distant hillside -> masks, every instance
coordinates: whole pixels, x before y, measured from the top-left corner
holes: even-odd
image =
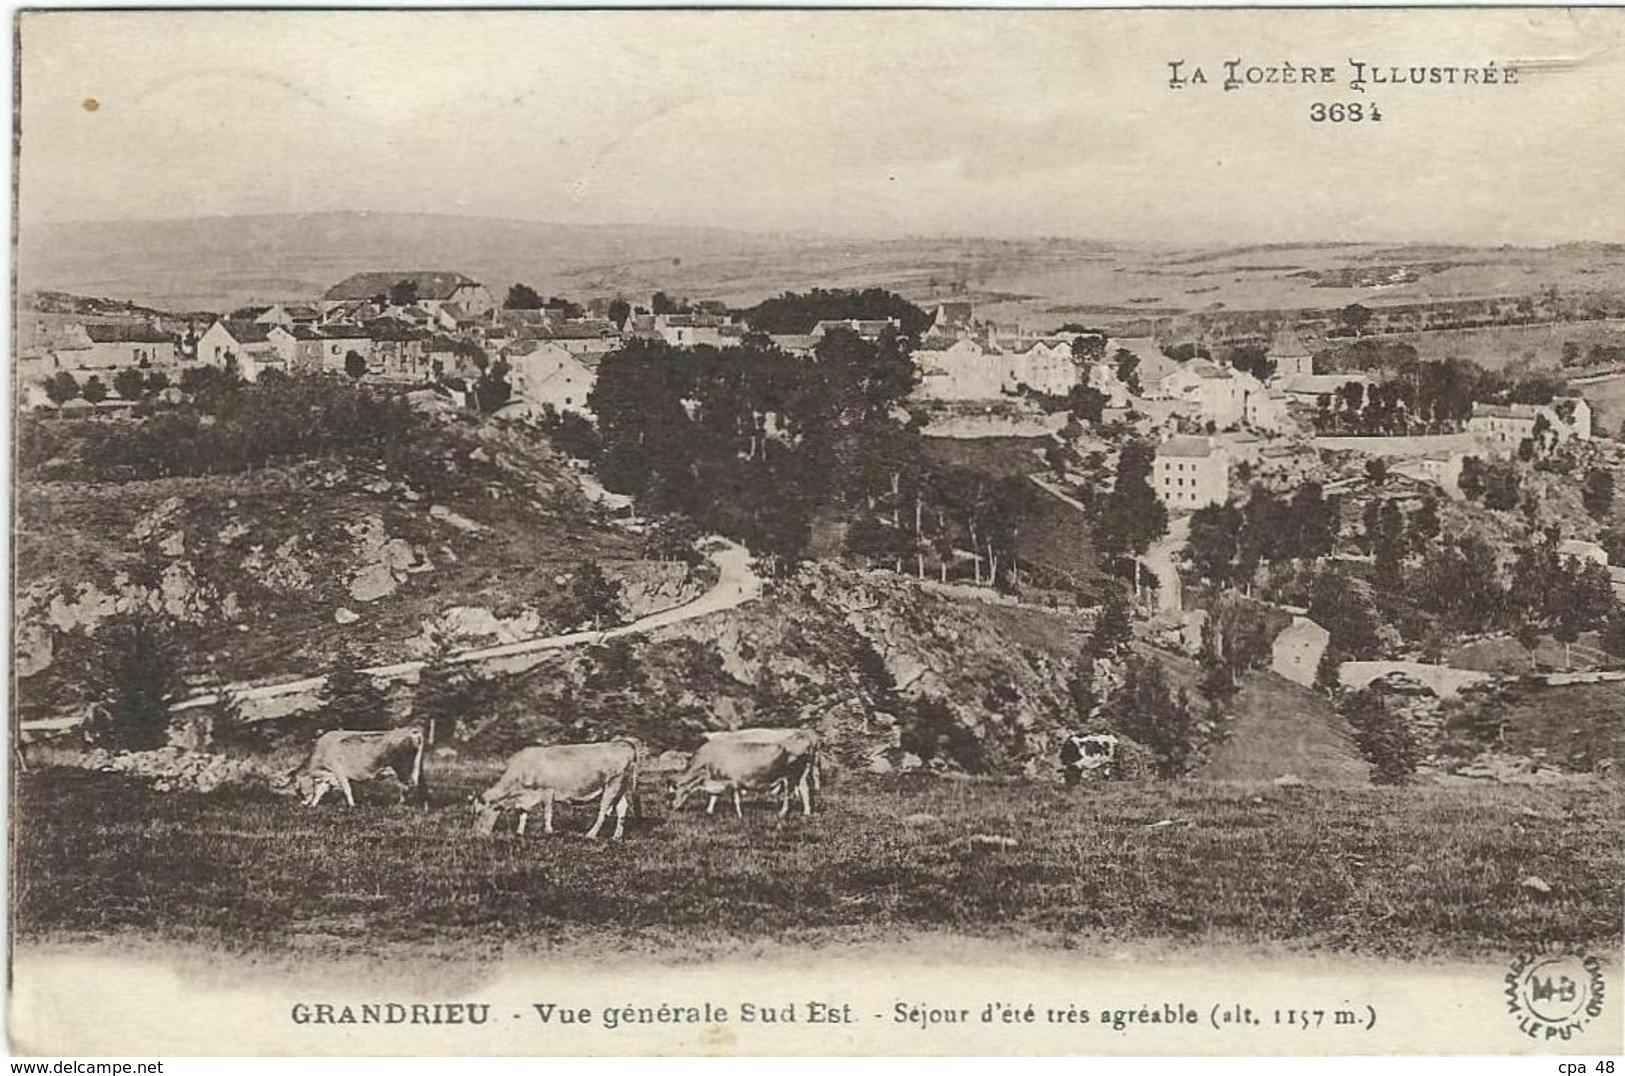
[[[1625,291],[1625,248],[1587,243],[1546,250],[1316,243],[1178,249],[1055,238],[1004,240],[971,237],[843,239],[660,225],[569,225],[461,216],[337,212],[116,223],[63,223],[27,226],[19,239],[19,277],[23,291],[44,288],[127,299],[167,309],[227,309],[254,302],[313,297],[350,273],[383,267],[456,269],[474,275],[500,296],[514,281],[579,298],[620,294],[641,299],[655,291],[746,306],[791,289],[885,287],[925,307],[950,297],[972,299],[984,315],[1046,329],[1070,320],[1145,326],[1148,320],[1221,310],[1336,309],[1353,302],[1374,305],[1535,294],[1554,287],[1561,292]]]
[[[383,267],[457,269],[483,281],[500,297],[511,283],[522,281],[549,293],[575,288],[578,274],[598,266],[680,266],[684,260],[783,249],[783,241],[767,236],[717,229],[564,225],[460,216],[334,212],[303,215],[274,215],[104,223],[56,223],[25,228],[18,244],[20,290],[48,289],[125,298],[167,309],[227,309],[256,301],[314,297],[352,273]]]

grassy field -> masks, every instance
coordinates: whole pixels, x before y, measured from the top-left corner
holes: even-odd
[[[1610,433],[1619,431],[1625,422],[1625,376],[1576,386],[1578,393],[1584,396],[1594,410],[1594,423],[1604,424]]]
[[[1487,368],[1496,369],[1522,359],[1552,367],[1559,364],[1565,343],[1573,341],[1585,352],[1596,343],[1618,345],[1625,336],[1625,324],[1613,320],[1517,326],[1509,326],[1387,334],[1377,337],[1384,342],[1411,344],[1422,359],[1437,360],[1453,357],[1467,359]]]
[[[464,800],[489,778],[490,768],[462,761],[440,769],[430,812],[382,803],[308,811],[291,801],[244,791],[159,796],[128,779],[56,768],[20,777],[13,926],[19,942],[177,940],[266,957],[307,950],[331,955],[463,959],[524,949],[724,953],[786,943],[889,942],[922,932],[1073,948],[1126,942],[1184,946],[1236,944],[1413,958],[1484,956],[1547,943],[1618,943],[1622,869],[1619,787],[1588,781],[1567,786],[1337,790],[1191,783],[1099,786],[1075,793],[1042,783],[847,776],[828,783],[821,814],[780,823],[759,803],[740,820],[688,811],[674,817],[646,784],[644,818],[631,821],[624,842],[586,842],[587,811],[565,812],[556,837],[504,835],[475,839]],[[1552,885],[1546,895],[1519,884],[1533,873]]]

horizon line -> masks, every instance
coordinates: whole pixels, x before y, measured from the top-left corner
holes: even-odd
[[[1499,249],[1547,250],[1589,246],[1625,246],[1625,238],[1615,240],[1592,237],[1529,241],[1443,238],[1335,237],[1205,239],[1183,242],[1173,239],[1047,233],[909,232],[867,236],[803,229],[791,226],[762,228],[728,224],[644,221],[567,221],[440,210],[372,209],[327,209],[262,211],[131,218],[79,218],[24,221],[19,213],[17,231],[19,242],[30,228],[132,226],[187,224],[254,219],[325,217],[421,217],[562,228],[615,230],[659,229],[832,243],[858,243],[976,241],[1009,242],[1061,242],[1115,246],[1168,248],[1173,249],[1259,247],[1275,248],[1361,246],[1453,247],[1490,250]]]

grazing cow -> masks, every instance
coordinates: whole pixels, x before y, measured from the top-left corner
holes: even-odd
[[[737,816],[742,817],[741,791],[781,792],[780,818],[787,816],[792,788],[800,795],[804,816],[812,813],[811,788],[819,786],[818,769],[819,740],[815,732],[805,729],[780,730],[753,729],[712,735],[693,755],[688,766],[673,784],[673,810],[680,810],[688,796],[699,790],[709,797],[706,814],[712,814],[719,796],[731,793]]]
[[[812,792],[821,793],[821,742],[816,733],[809,729],[797,728],[775,728],[759,727],[734,730],[712,731],[703,733],[707,741],[722,739],[731,739],[744,742],[777,743],[797,737],[811,737],[812,761],[808,771]]]
[[[476,800],[475,831],[485,836],[493,832],[502,809],[519,810],[518,834],[524,834],[529,812],[540,802],[544,813],[544,833],[553,834],[552,818],[555,799],[574,804],[598,800],[598,817],[586,836],[596,839],[611,810],[617,816],[612,839],[622,839],[626,813],[636,793],[640,747],[635,740],[624,738],[613,741],[583,744],[526,747],[511,757],[500,780]]]
[[[1074,734],[1064,741],[1061,748],[1061,761],[1066,786],[1073,786],[1079,783],[1085,774],[1100,772],[1102,776],[1107,775],[1117,759],[1120,742],[1116,736],[1109,734]]]
[[[341,790],[350,807],[356,806],[351,782],[371,780],[393,775],[403,787],[402,798],[404,803],[408,787],[420,802],[427,806],[427,785],[423,767],[424,736],[417,727],[378,731],[336,730],[322,734],[315,742],[307,761],[289,776],[308,807],[315,807],[331,788]]]

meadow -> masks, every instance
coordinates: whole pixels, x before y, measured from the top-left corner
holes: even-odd
[[[827,782],[818,815],[778,821],[767,803],[747,804],[744,818],[669,813],[656,778],[645,777],[643,817],[630,819],[624,841],[586,841],[587,808],[561,811],[555,837],[542,836],[538,817],[523,838],[508,823],[489,839],[473,836],[467,798],[490,781],[495,767],[462,759],[436,768],[431,810],[395,805],[388,789],[367,789],[361,808],[303,806],[248,788],[159,795],[132,778],[52,768],[18,776],[13,923],[17,943],[192,943],[250,956],[298,953],[453,960],[512,952],[732,953],[766,946],[889,942],[931,933],[1060,949],[1136,942],[1187,948],[1231,944],[1415,959],[1469,958],[1543,946],[1619,943],[1622,869],[1620,786],[1591,779],[1544,787],[1496,786],[1329,789],[1189,781],[1092,785],[1076,791],[1030,781],[843,774]],[[1549,893],[1523,884],[1531,874],[1545,880]]]

